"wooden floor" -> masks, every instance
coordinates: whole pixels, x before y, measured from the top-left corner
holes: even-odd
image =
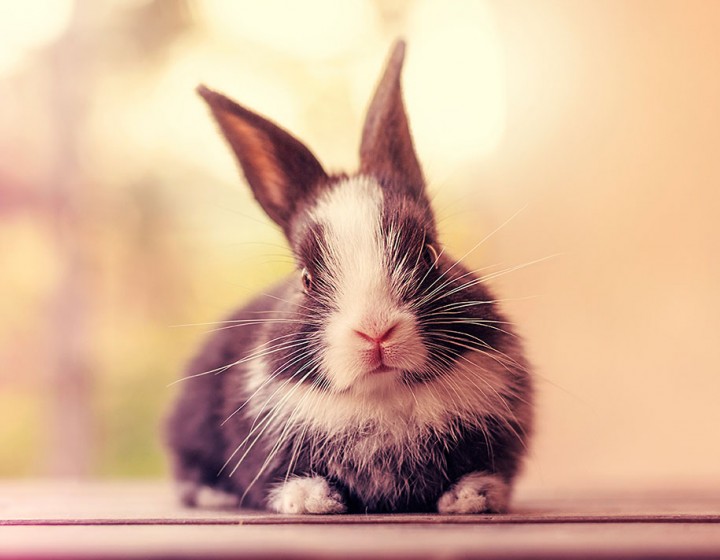
[[[641,495],[585,493],[579,496],[518,495],[513,514],[485,516],[391,515],[317,516],[283,516],[223,509],[201,510],[179,508],[170,487],[162,483],[130,483],[0,482],[0,558],[24,559],[105,558],[371,558],[720,558],[720,490],[688,492],[652,492]]]

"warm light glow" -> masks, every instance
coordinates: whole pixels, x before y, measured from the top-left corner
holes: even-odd
[[[93,129],[99,140],[108,128],[118,121],[117,113],[123,114],[123,151],[114,146],[104,151],[108,157],[127,157],[127,150],[139,157],[143,156],[154,162],[163,161],[172,167],[172,162],[180,160],[200,170],[207,176],[214,176],[233,185],[239,181],[238,173],[229,152],[216,131],[205,104],[194,90],[201,82],[233,98],[256,111],[267,114],[290,129],[299,129],[298,96],[280,75],[259,74],[231,53],[225,56],[221,51],[209,49],[192,41],[177,44],[171,62],[154,77],[152,85],[139,82],[133,86],[134,98],[123,92],[112,79],[106,87],[116,95],[111,99],[116,109],[108,113],[104,105],[94,114]],[[122,167],[120,161],[109,161],[108,164]],[[208,137],[212,138],[211,142],[198,141]]]
[[[70,20],[74,4],[73,0],[24,0],[20,2],[12,0],[0,0],[0,75],[9,72],[21,62],[24,55],[28,50],[42,46],[56,39],[66,28]]]
[[[486,2],[470,0],[460,2],[444,3],[427,0],[417,4],[409,23],[409,58],[405,79],[406,97],[414,133],[421,152],[446,167],[450,164],[472,161],[496,148],[504,132],[506,116],[505,70],[502,48],[492,7]]]
[[[223,37],[229,40],[250,40],[292,56],[303,58],[325,59],[335,57],[367,41],[374,22],[374,12],[370,3],[359,0],[305,0],[301,2],[293,2],[282,0],[267,0],[260,2],[253,0],[203,0],[196,3],[198,13],[213,35]]]
[[[525,489],[569,493],[586,488],[661,492],[689,485],[707,489],[719,482],[720,446],[713,444],[712,427],[720,426],[720,353],[720,258],[720,191],[720,75],[714,55],[720,48],[720,2],[585,2],[518,0],[354,0],[306,1],[0,0],[0,477],[66,475],[64,464],[72,458],[76,474],[157,477],[166,471],[158,428],[177,378],[213,325],[169,329],[169,325],[223,320],[234,306],[263,291],[295,265],[278,230],[262,212],[195,86],[201,81],[273,120],[307,143],[329,172],[355,171],[364,114],[394,39],[407,39],[403,86],[411,127],[447,254],[487,273],[509,271],[489,279],[537,368],[538,424],[522,483]],[[87,423],[73,411],[90,411],[101,436],[83,440]],[[83,441],[88,453],[68,452]]]

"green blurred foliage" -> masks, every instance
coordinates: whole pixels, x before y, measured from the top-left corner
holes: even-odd
[[[0,410],[4,419],[0,424],[0,477],[37,475],[45,440],[42,418],[43,397],[35,391],[3,391],[0,395]]]

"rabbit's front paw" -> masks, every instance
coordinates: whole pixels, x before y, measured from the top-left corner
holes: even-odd
[[[178,485],[178,490],[183,504],[190,507],[216,509],[237,508],[239,504],[239,499],[237,495],[232,494],[193,482],[183,482]]]
[[[437,505],[438,513],[460,514],[481,513],[500,513],[507,510],[510,492],[510,487],[501,477],[481,472],[473,472],[463,477],[439,498]]]
[[[323,477],[299,477],[290,479],[272,491],[269,498],[269,504],[271,508],[279,513],[288,514],[331,514],[344,513],[347,508],[341,496]]]

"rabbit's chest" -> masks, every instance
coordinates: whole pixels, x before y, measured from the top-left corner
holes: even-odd
[[[406,501],[413,496],[434,495],[443,483],[446,464],[446,457],[441,439],[416,425],[407,426],[395,430],[380,426],[370,426],[325,438],[308,441],[306,449],[310,450],[308,468],[313,472],[317,472],[339,482],[365,504],[382,509],[382,505]]]

